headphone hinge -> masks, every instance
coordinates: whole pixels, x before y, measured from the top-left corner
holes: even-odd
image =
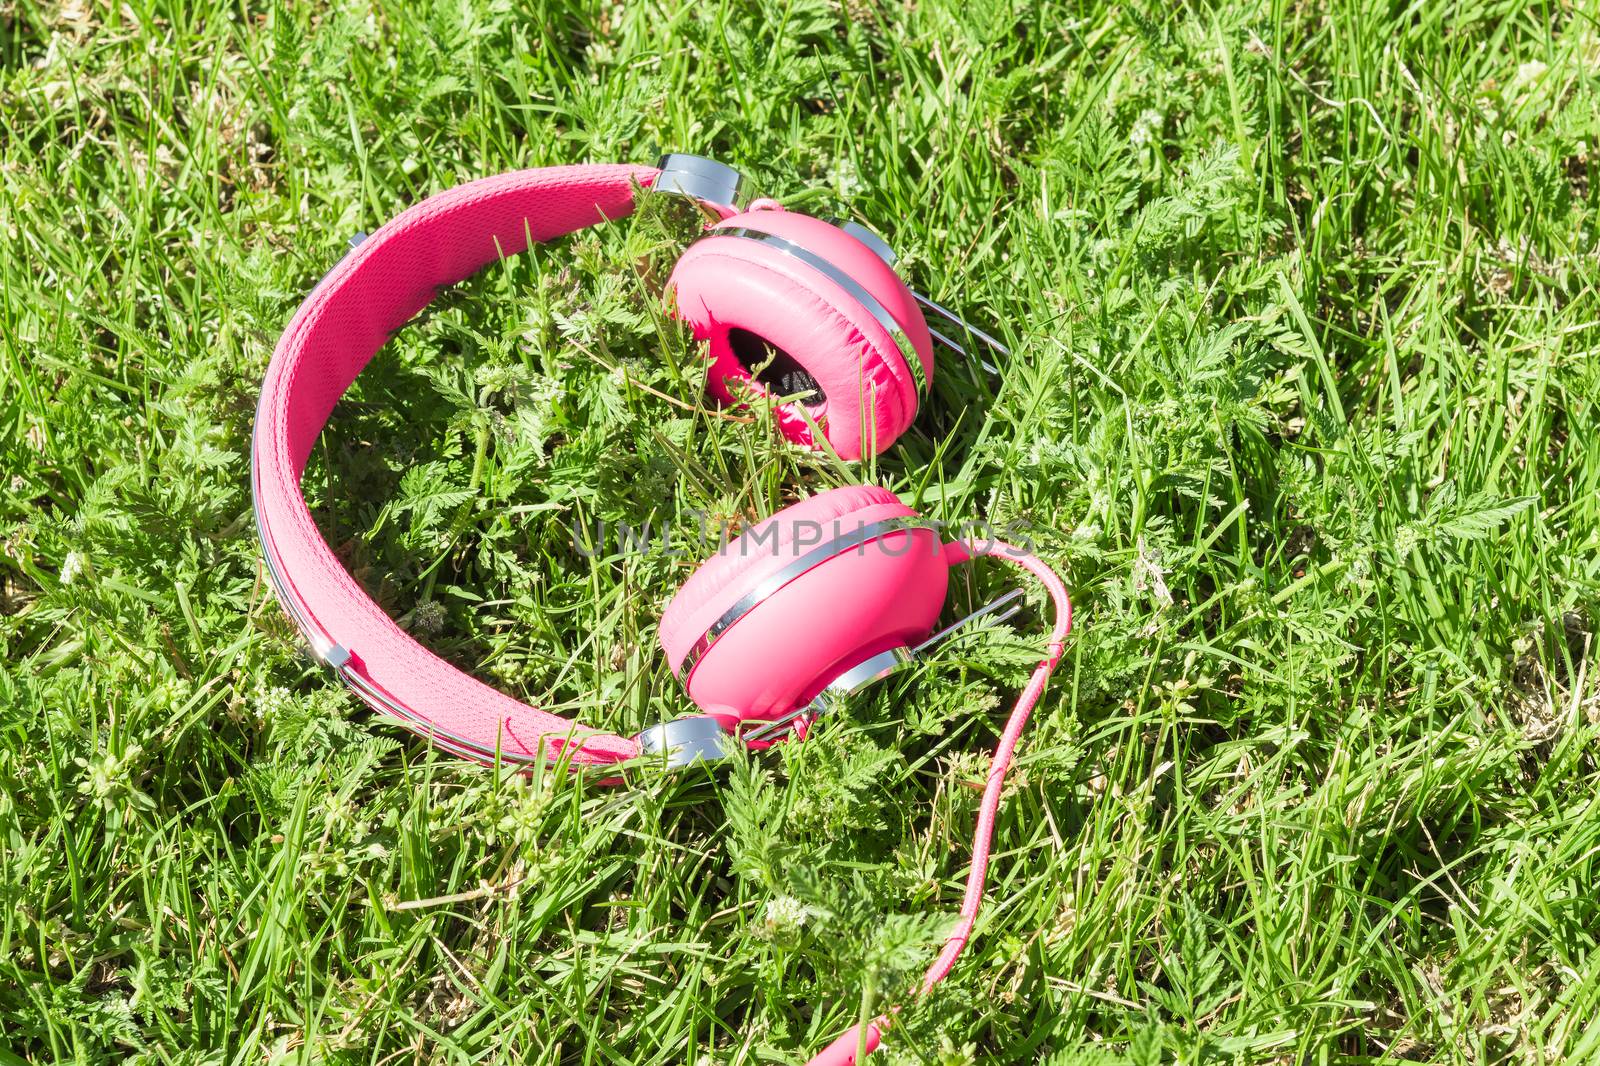
[[[684,153],[669,153],[661,156],[657,164],[658,174],[651,186],[653,191],[681,195],[694,200],[713,221],[729,217],[739,212],[749,197],[749,182],[739,171],[708,158]]]
[[[639,745],[641,758],[659,760],[667,769],[680,769],[699,763],[713,764],[729,757],[734,736],[717,718],[702,714],[687,716],[658,724],[641,731],[633,738]]]

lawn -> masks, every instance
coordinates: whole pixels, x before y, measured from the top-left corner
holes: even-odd
[[[905,1003],[882,1063],[1528,1063],[1600,1061],[1600,669],[1600,300],[1600,11],[1593,2],[1144,4],[914,0],[524,4],[515,0],[354,0],[340,6],[0,1],[0,1063],[726,1063],[802,1061],[865,1011]],[[696,560],[658,542],[575,545],[572,530],[757,518],[831,485],[879,482],[935,517],[1021,527],[1073,589],[1077,624],[1002,804],[986,910],[953,976],[928,998],[909,994],[961,897],[978,794],[1001,719],[1044,644],[1044,600],[863,695],[811,736],[713,772],[632,771],[623,787],[461,763],[377,717],[304,657],[263,579],[250,507],[248,452],[256,390],[287,317],[348,242],[429,193],[511,168],[583,161],[650,162],[670,148],[719,157],[792,208],[868,222],[895,245],[910,283],[993,329],[1015,349],[994,377],[945,352],[915,429],[876,461],[855,466],[784,447],[769,417],[729,419],[703,404],[693,343],[661,313],[660,286],[687,233],[666,208],[507,261],[448,293],[383,350],[334,414],[304,484],[318,522],[349,568],[399,621],[450,661],[517,696],[623,734],[692,709],[656,647],[657,617]],[[1007,567],[987,562],[958,573],[950,616],[1014,586]]]

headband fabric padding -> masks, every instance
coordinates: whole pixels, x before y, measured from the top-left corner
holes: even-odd
[[[439,289],[459,281],[499,258],[522,251],[530,241],[545,241],[632,211],[634,186],[651,184],[655,169],[621,164],[529,169],[469,183],[417,203],[368,237],[329,273],[293,317],[276,348],[263,385],[252,452],[258,512],[265,550],[274,558],[284,595],[294,600],[327,639],[351,652],[350,670],[434,727],[442,742],[457,741],[518,757],[536,757],[573,743],[575,763],[608,763],[635,755],[634,741],[583,729],[561,717],[532,708],[460,672],[420,646],[366,595],[332,552],[311,517],[298,487],[308,456],[339,397],[388,338],[427,305]]]

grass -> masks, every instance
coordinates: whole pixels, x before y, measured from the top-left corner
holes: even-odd
[[[787,2],[634,4],[376,0],[330,7],[10,0],[0,7],[0,1023],[0,1062],[791,1063],[909,986],[959,895],[977,792],[1000,713],[1039,650],[1038,616],[984,631],[924,670],[871,692],[809,742],[749,759],[722,775],[641,775],[619,790],[465,766],[376,719],[301,657],[257,567],[245,461],[255,391],[280,328],[347,239],[434,190],[513,167],[696,150],[737,164],[793,207],[863,218],[887,234],[913,283],[997,329],[1017,350],[995,382],[944,356],[915,433],[864,469],[785,451],[766,421],[729,422],[698,408],[692,351],[654,295],[678,244],[659,212],[505,264],[451,293],[383,353],[335,414],[306,485],[329,541],[392,613],[453,661],[518,695],[624,733],[688,708],[653,643],[657,615],[694,560],[664,552],[574,551],[568,525],[759,515],[829,485],[874,479],[942,518],[1021,522],[1075,590],[1078,630],[1021,753],[978,936],[945,987],[907,1010],[884,1062],[1535,1063],[1600,1060],[1600,820],[1594,632],[1600,606],[1600,260],[1595,256],[1600,28],[1589,0],[1436,4]],[[1007,586],[989,563],[961,577],[951,611]]]

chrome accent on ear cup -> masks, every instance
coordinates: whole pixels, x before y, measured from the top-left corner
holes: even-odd
[[[1007,620],[1022,609],[1020,601],[1025,592],[1019,587],[991,601],[982,607],[964,616],[933,634],[912,649],[913,655],[919,655],[947,639],[964,627],[980,618],[999,612],[995,619],[996,623]]]
[[[867,685],[882,679],[910,665],[915,661],[912,651],[902,646],[892,648],[872,656],[834,678],[824,690],[823,697],[832,694],[836,696],[852,693]]]
[[[681,194],[702,204],[724,209],[707,213],[717,219],[739,212],[749,193],[747,181],[739,171],[710,159],[685,153],[670,153],[662,156],[657,163],[658,175],[651,186],[654,191]]]
[[[898,256],[882,237],[867,227],[852,220],[846,220],[835,224],[843,231],[865,245],[889,266],[894,267]]]
[[[994,614],[997,622],[1010,618],[1021,609],[1022,589],[1016,589],[995,599],[938,631],[911,648],[897,647],[870,657],[835,677],[817,697],[803,707],[792,709],[776,718],[759,722],[740,735],[745,742],[757,742],[771,738],[804,717],[815,716],[836,710],[846,697],[915,663],[922,653],[939,644],[977,619]]]
[[[834,711],[846,697],[915,663],[915,653],[910,649],[900,645],[874,655],[839,674],[807,705],[789,711],[775,719],[760,722],[756,727],[741,734],[741,739],[748,742],[765,740],[791,726],[800,718]]]
[[[950,322],[999,353],[1008,356],[1012,353],[1007,347],[994,338],[923,295],[912,290],[912,295],[919,305]],[[893,267],[899,257],[882,237],[866,226],[852,220],[834,222],[839,228],[865,245],[889,266]],[[973,358],[963,345],[930,326],[929,332],[932,339],[965,358]],[[1000,375],[999,368],[987,361],[978,358],[977,363],[990,374]]]
[[[849,532],[833,538],[800,556],[750,590],[713,622],[689,650],[678,669],[678,675],[686,686],[696,666],[709,648],[735,624],[771,596],[808,571],[837,556],[881,537],[898,532],[937,529],[934,522],[920,517],[909,516],[893,518],[857,527]]]
[[[726,236],[755,241],[800,261],[815,269],[838,285],[861,304],[882,326],[894,342],[914,382],[919,396],[928,392],[928,381],[922,362],[908,336],[893,315],[864,287],[841,268],[820,256],[785,238],[747,227],[712,230],[705,239]]]
[[[634,737],[640,748],[640,758],[661,762],[669,769],[684,768],[699,762],[712,763],[728,757],[734,739],[732,734],[716,719],[708,715],[693,715],[661,723],[643,730]]]

